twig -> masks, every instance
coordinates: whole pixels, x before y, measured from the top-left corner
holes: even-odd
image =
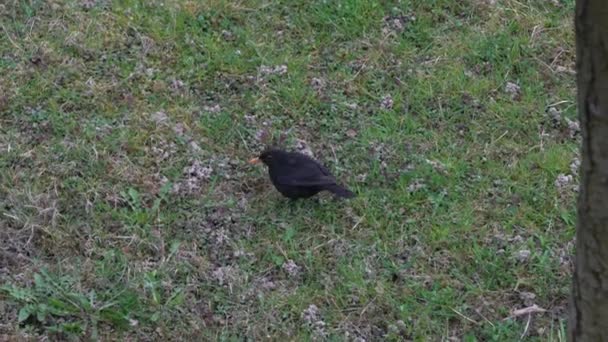
[[[26,246],[28,246],[30,244],[34,237],[35,233],[35,225],[30,223],[31,229],[30,235],[25,245]]]
[[[550,66],[551,66],[555,65],[560,56],[564,53],[564,50],[560,49],[560,50],[554,58],[550,64]]]
[[[362,317],[367,310],[373,303],[377,298],[378,297],[374,297],[373,299],[368,302],[361,312],[359,316],[360,317]]]
[[[18,45],[14,42],[10,35],[8,30],[6,29],[4,25],[1,25],[2,30],[5,32],[8,39],[11,44],[17,49],[22,52],[23,52],[23,49]]]
[[[313,251],[315,251],[320,248],[324,246],[332,243],[336,241],[335,239],[331,239],[329,240],[314,247],[313,246]]]
[[[470,322],[474,323],[475,325],[479,325],[480,323],[466,316],[457,310],[451,307],[450,308],[450,309],[463,318],[469,321]]]
[[[332,146],[334,145],[330,145],[330,149],[331,148],[334,159],[335,165],[338,165],[338,162],[334,147]]]
[[[500,140],[509,133],[507,129],[504,133],[495,140],[490,143],[494,144]]]
[[[252,151],[249,145],[246,141],[246,140],[241,133],[240,130],[236,129],[237,133],[241,139],[243,143],[248,151]]]
[[[531,314],[529,314],[528,317],[527,323],[523,332],[521,336],[520,335],[520,340],[522,340],[524,338],[528,331],[530,325],[531,319]]]
[[[361,217],[351,229],[352,230],[353,230],[364,220],[365,216],[365,215]]]
[[[3,213],[4,216],[11,218],[18,222],[22,222],[21,221],[18,217],[7,213]]]
[[[527,314],[539,313],[543,313],[547,311],[548,310],[543,309],[535,304],[529,307],[516,310],[513,310],[510,316],[502,320],[507,320],[512,318],[516,318]]]
[[[481,313],[479,309],[478,310],[477,308],[476,313],[479,315],[488,323],[493,327],[495,327],[493,323]]]
[[[563,100],[561,101],[559,101],[548,105],[547,107],[553,107],[563,104],[567,103],[571,103],[573,101]]]

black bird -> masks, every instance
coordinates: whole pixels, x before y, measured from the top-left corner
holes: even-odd
[[[274,148],[263,151],[257,158],[250,159],[249,163],[254,164],[261,161],[268,166],[269,175],[272,182],[276,189],[283,195],[291,199],[306,198],[310,197],[324,190],[332,192],[338,197],[347,198],[355,197],[354,193],[342,186],[337,184],[336,180],[327,168],[309,156],[296,152],[289,152]]]

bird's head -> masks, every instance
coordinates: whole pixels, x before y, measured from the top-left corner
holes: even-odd
[[[250,160],[249,161],[250,164],[256,164],[260,162],[262,162],[268,166],[269,166],[276,162],[276,161],[281,159],[285,153],[285,152],[275,148],[270,148],[265,150],[259,155],[259,156]]]

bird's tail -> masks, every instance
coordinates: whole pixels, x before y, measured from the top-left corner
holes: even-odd
[[[329,185],[326,189],[339,197],[346,198],[352,198],[356,196],[356,194],[346,188],[341,186],[337,184]]]

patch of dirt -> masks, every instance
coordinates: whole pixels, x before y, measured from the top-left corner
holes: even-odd
[[[479,76],[486,76],[492,73],[493,71],[493,67],[491,63],[487,62],[483,62],[483,63],[474,65],[471,71],[475,74]]]
[[[542,128],[545,135],[554,139],[560,142],[579,139],[581,136],[580,124],[576,118],[572,120],[567,117],[565,117],[559,108],[559,104],[549,106],[546,110],[546,118]]]
[[[388,36],[395,36],[405,31],[408,25],[416,20],[416,17],[412,15],[407,15],[400,14],[396,15],[391,15],[383,17],[383,24],[382,31],[383,35]]]
[[[176,155],[178,148],[174,142],[166,140],[162,138],[156,142],[152,141],[151,146],[145,148],[147,154],[153,158],[155,163],[159,165],[168,160],[172,157]]]
[[[22,193],[16,189],[5,194],[0,204],[3,208],[3,212],[5,226],[0,231],[0,241],[3,241],[0,248],[0,266],[2,270],[10,271],[13,267],[22,266],[40,253],[45,253],[49,255],[63,255],[75,247],[75,241],[66,238],[64,229],[56,229],[62,221],[61,199],[58,197],[57,188],[51,188],[44,192],[36,192],[30,189]],[[61,241],[66,244],[61,244],[56,241]]]
[[[310,82],[311,87],[315,90],[316,93],[320,95],[324,90],[326,87],[327,81],[323,78],[321,78],[313,77]]]
[[[196,160],[192,160],[190,165],[184,168],[183,173],[183,180],[182,180],[173,184],[172,193],[189,194],[195,194],[200,193],[203,186],[210,178],[214,169],[207,165],[203,165],[202,161]]]
[[[380,108],[384,110],[392,109],[393,107],[394,102],[391,95],[390,94],[386,94],[382,99],[380,103]]]
[[[285,271],[288,276],[295,279],[300,277],[302,270],[302,268],[296,264],[293,260],[289,259],[282,266],[283,271]]]
[[[521,100],[521,90],[520,86],[515,83],[511,82],[507,82],[505,86],[505,92],[510,95],[511,99],[517,101]]]
[[[283,75],[287,73],[288,69],[287,65],[283,65],[269,66],[262,65],[258,68],[258,72],[261,76],[278,75]]]
[[[296,139],[294,149],[298,152],[306,155],[310,157],[315,158],[314,154],[306,141],[301,139]]]
[[[328,333],[326,331],[326,324],[323,320],[318,307],[314,304],[310,304],[306,309],[301,312],[301,318],[305,325],[308,329],[312,330],[313,340],[323,340],[327,337]]]

